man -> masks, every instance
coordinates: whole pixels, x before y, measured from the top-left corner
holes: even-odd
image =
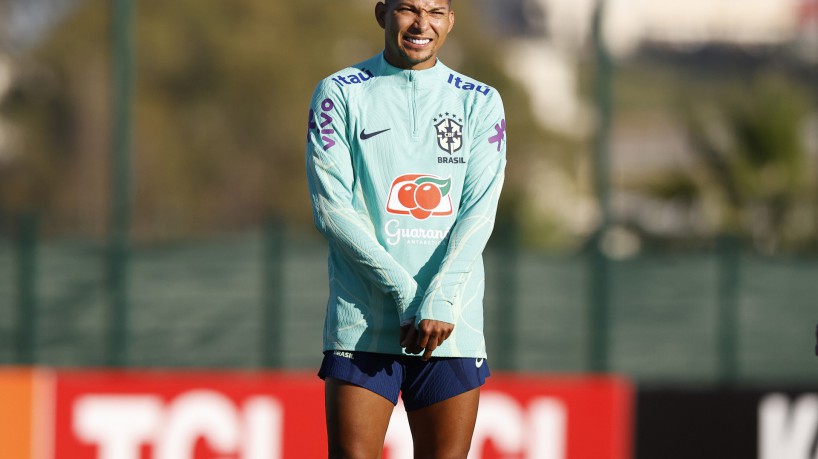
[[[467,457],[477,415],[479,388],[489,374],[483,331],[482,307],[484,280],[482,253],[491,232],[504,176],[506,145],[504,111],[498,91],[447,67],[436,57],[456,19],[449,0],[390,0],[376,3],[375,16],[385,35],[385,51],[368,60],[329,76],[317,86],[311,103],[307,149],[307,174],[316,227],[328,239],[330,291],[324,331],[324,360],[318,375],[325,380],[326,415],[330,457],[380,457],[389,420],[400,391],[406,408],[416,457]]]

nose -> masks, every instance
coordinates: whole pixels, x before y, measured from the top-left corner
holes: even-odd
[[[415,21],[413,25],[417,30],[422,31],[426,30],[429,26],[429,16],[427,11],[421,10],[415,17]]]

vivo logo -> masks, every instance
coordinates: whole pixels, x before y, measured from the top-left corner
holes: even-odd
[[[318,124],[315,119],[316,111],[310,108],[308,117],[309,121],[308,126],[308,136],[310,131],[315,130],[320,134],[323,142],[323,150],[328,150],[336,144],[335,140],[330,136],[335,135],[335,131],[331,125],[334,121],[330,113],[335,107],[335,105],[331,98],[325,98],[320,105],[321,110],[320,115],[320,130]]]

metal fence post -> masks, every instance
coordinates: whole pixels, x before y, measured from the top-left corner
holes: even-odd
[[[269,368],[279,368],[283,366],[283,333],[284,329],[283,298],[284,254],[285,234],[283,222],[276,218],[269,218],[264,226],[263,251],[262,319],[261,342],[261,358],[263,366]]]
[[[498,331],[498,351],[495,360],[498,369],[509,370],[517,369],[518,340],[520,333],[517,327],[519,306],[518,297],[518,284],[519,242],[517,225],[515,219],[510,219],[498,228],[499,244],[497,269],[498,295],[496,315]]]
[[[16,363],[23,365],[30,365],[36,363],[36,340],[38,309],[36,297],[37,285],[37,250],[39,231],[39,216],[32,214],[24,214],[18,220],[16,243],[17,299],[16,352]]]
[[[130,228],[131,198],[132,114],[134,78],[133,0],[113,0],[111,32],[112,39],[113,103],[111,182],[111,215],[107,267],[107,287],[110,303],[107,345],[107,363],[111,366],[125,366],[128,362],[129,332],[129,315],[128,268],[130,255],[129,238]]]
[[[740,246],[739,241],[735,236],[729,235],[720,236],[717,242],[718,272],[718,310],[717,325],[718,347],[717,373],[719,381],[725,385],[730,385],[736,381],[739,369],[738,358],[738,296],[740,285],[740,262],[739,258]]]
[[[590,281],[589,298],[590,307],[588,318],[588,369],[593,372],[603,373],[609,371],[610,367],[609,355],[610,335],[610,262],[601,247],[602,241],[602,233],[594,236],[589,254],[590,270],[589,283]]]
[[[590,261],[589,336],[589,370],[597,372],[605,372],[609,370],[609,342],[610,290],[609,286],[610,270],[610,262],[603,251],[602,243],[611,223],[609,164],[609,150],[610,128],[612,116],[612,85],[613,63],[605,45],[602,31],[606,0],[598,0],[593,19],[593,33],[596,67],[594,87],[597,110],[597,123],[594,141],[594,183],[600,210],[600,223],[591,245]]]

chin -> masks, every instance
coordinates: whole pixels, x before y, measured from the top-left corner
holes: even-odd
[[[428,61],[433,58],[434,54],[432,53],[425,55],[413,58],[407,53],[401,53],[404,60],[412,65],[417,65]]]

